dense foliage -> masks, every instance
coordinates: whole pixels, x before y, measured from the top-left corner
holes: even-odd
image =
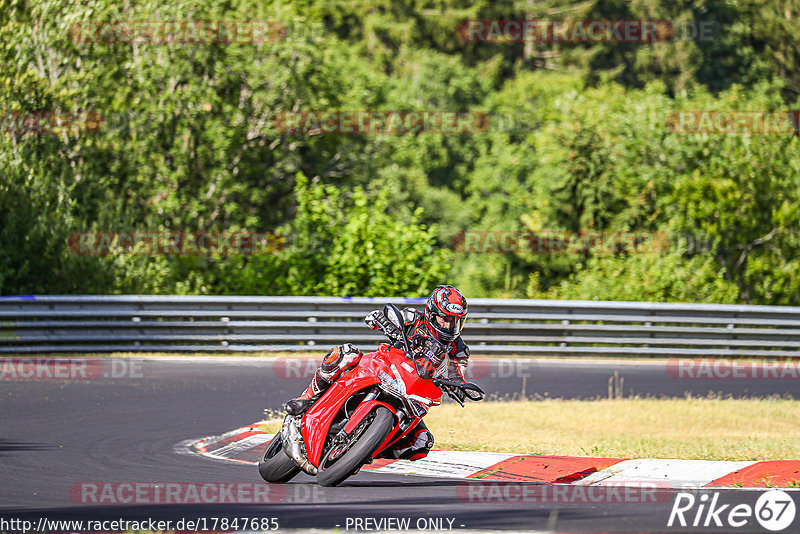
[[[594,0],[570,3],[547,1],[299,0],[294,3],[244,0],[199,4],[185,0],[118,2],[106,0],[0,0],[0,294],[59,293],[188,293],[211,294],[422,295],[441,281],[456,284],[469,296],[800,304],[800,137],[791,133],[718,134],[677,132],[668,119],[683,110],[800,110],[800,6],[789,0]],[[652,43],[464,42],[456,32],[460,21],[467,20],[670,20],[677,31],[672,39]],[[462,110],[489,113],[487,130],[462,133],[290,133],[274,122],[281,113],[311,110]],[[276,232],[286,240],[281,250],[256,254],[80,254],[67,241],[76,232],[152,232]],[[75,38],[75,24],[87,21],[281,21],[285,38],[266,42],[148,43]],[[533,251],[524,248],[469,250],[456,246],[465,234],[488,231],[519,236],[558,232],[655,235],[661,245],[649,249]],[[18,111],[88,111],[103,116],[95,132],[31,132],[7,119]],[[710,22],[714,32],[702,39],[688,30]]]

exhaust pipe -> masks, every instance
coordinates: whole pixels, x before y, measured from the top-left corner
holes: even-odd
[[[287,416],[284,421],[282,432],[283,434],[282,447],[285,453],[299,466],[301,470],[311,476],[317,475],[318,468],[309,462],[305,449],[301,433],[297,425],[298,418]]]

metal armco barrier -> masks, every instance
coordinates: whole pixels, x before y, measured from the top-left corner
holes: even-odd
[[[326,350],[330,346],[350,341],[367,348],[385,340],[381,334],[370,331],[363,323],[363,315],[387,302],[423,309],[425,299],[316,297],[99,296],[24,296],[0,298],[0,353],[148,351],[206,352]],[[494,354],[693,357],[726,356],[768,357],[800,357],[800,307],[588,301],[481,299],[470,299],[470,312],[463,336],[475,354]]]

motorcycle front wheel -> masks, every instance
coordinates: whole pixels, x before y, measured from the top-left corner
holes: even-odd
[[[259,460],[258,467],[259,473],[266,482],[282,483],[287,482],[299,473],[300,469],[295,462],[284,453],[282,447],[282,435],[279,431],[273,438],[264,453]]]
[[[374,412],[374,417],[371,422],[367,421],[364,429],[355,429],[347,450],[335,459],[331,459],[331,454],[336,448],[329,450],[321,462],[317,475],[317,482],[323,486],[336,486],[350,476],[367,461],[386,438],[395,426],[395,418],[391,411],[380,405]]]

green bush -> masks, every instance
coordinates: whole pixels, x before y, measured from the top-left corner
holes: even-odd
[[[788,134],[690,134],[673,131],[667,117],[680,110],[778,110],[799,108],[800,10],[784,0],[575,3],[567,7],[572,19],[666,19],[680,26],[710,21],[716,24],[712,40],[678,38],[656,43],[489,43],[461,41],[455,27],[463,20],[564,19],[562,3],[546,0],[533,3],[445,0],[433,6],[424,2],[286,2],[241,0],[202,5],[185,0],[143,1],[130,6],[108,1],[12,0],[0,3],[0,233],[0,293],[136,293],[422,295],[439,282],[455,283],[471,296],[687,300],[800,305],[800,136]],[[651,256],[507,253],[467,254],[450,250],[455,237],[472,230],[527,232],[594,231],[658,232],[693,236],[709,245],[702,250],[675,250]],[[69,250],[66,239],[75,232],[278,232],[288,239],[282,252],[263,255],[82,255]],[[279,42],[138,44],[74,41],[73,23],[116,20],[277,20],[286,24],[287,34]],[[395,134],[288,133],[274,119],[283,111],[442,110],[488,112],[492,124],[487,132]],[[13,111],[93,111],[104,117],[99,132],[48,133],[14,131],[7,120]]]

